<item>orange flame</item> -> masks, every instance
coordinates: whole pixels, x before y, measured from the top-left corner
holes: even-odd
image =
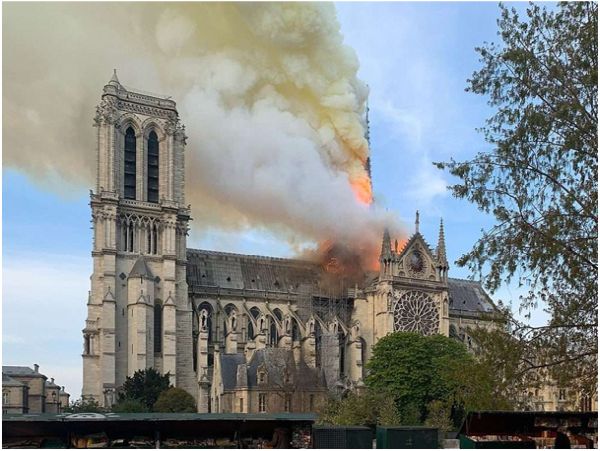
[[[368,176],[364,175],[350,180],[351,187],[358,201],[363,204],[368,205],[372,204],[373,200],[372,188],[371,181]]]

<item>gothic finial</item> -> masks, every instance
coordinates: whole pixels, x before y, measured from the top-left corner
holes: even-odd
[[[441,219],[440,222],[439,236],[438,240],[437,251],[437,256],[439,263],[443,265],[443,266],[447,266],[447,262],[446,251],[444,231],[443,223],[443,219]]]
[[[384,230],[382,243],[381,254],[380,258],[383,259],[392,257],[391,256],[391,241],[389,233],[389,231],[386,226]]]
[[[417,209],[416,213],[415,228],[415,233],[419,233],[419,226],[420,222],[419,217],[419,212]]]
[[[113,69],[113,74],[109,82],[110,83],[120,84],[119,80],[117,76],[117,70],[115,69]]]

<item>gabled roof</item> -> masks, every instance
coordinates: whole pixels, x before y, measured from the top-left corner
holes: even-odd
[[[245,357],[243,353],[232,354],[228,354],[220,353],[219,355],[221,371],[221,375],[223,387],[224,390],[232,390],[236,388],[237,373],[237,369],[238,365],[245,363]]]
[[[187,255],[188,263],[187,282],[190,287],[217,287],[226,288],[306,294],[318,293],[317,283],[324,270],[318,265],[312,262],[301,260],[238,254],[205,250],[187,249]]]
[[[48,388],[56,388],[60,389],[61,387],[55,383],[54,384],[53,380],[50,380],[45,382],[45,386]]]
[[[14,379],[7,375],[3,373],[2,376],[2,386],[5,387],[21,387],[25,386],[25,384],[15,379]]]
[[[137,259],[129,275],[129,278],[138,277],[142,277],[150,279],[155,279],[144,257],[142,256]]]
[[[270,347],[255,351],[247,365],[244,354],[220,354],[221,380],[224,390],[233,390],[240,387],[237,382],[238,368],[246,368],[246,374],[247,388],[258,388],[257,373],[260,366],[267,371],[267,380],[266,387],[282,387],[284,383],[284,370],[288,370],[292,380],[293,388],[298,389],[305,388],[310,389],[326,387],[325,381],[322,372],[305,364],[302,360],[299,364],[295,363],[292,351],[287,349]]]
[[[257,377],[257,371],[260,366],[264,367],[267,373],[267,386],[271,386],[280,387],[284,385],[283,372],[287,369],[291,377],[294,388],[305,388],[309,389],[320,388],[325,388],[326,384],[322,372],[315,368],[311,368],[302,360],[297,364],[295,363],[292,351],[284,348],[277,348],[269,347],[255,351],[248,365],[248,388],[255,388],[258,386]]]
[[[419,242],[426,251],[433,262],[437,262],[437,258],[432,249],[421,234],[420,232],[416,232],[408,241],[398,253],[398,258],[399,260],[403,258],[409,250],[413,247],[415,243]]]
[[[450,313],[459,316],[466,314],[474,314],[478,315],[500,313],[492,300],[483,288],[480,282],[462,279],[448,278],[449,303]]]
[[[28,367],[24,366],[2,366],[2,370],[3,374],[10,376],[34,376],[45,377],[43,374],[36,372],[32,369]]]

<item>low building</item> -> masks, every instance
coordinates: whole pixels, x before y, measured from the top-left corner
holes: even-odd
[[[54,378],[51,378],[50,381],[46,381],[45,385],[46,395],[46,413],[61,413],[60,398],[60,393],[61,387],[55,383]]]
[[[327,397],[327,387],[323,371],[308,365],[299,358],[294,358],[293,350],[278,348],[264,348],[257,350],[247,349],[245,353],[230,354],[217,352],[215,356],[215,368],[210,401],[212,412],[259,413],[272,413],[291,412],[296,413],[313,412]]]
[[[65,408],[69,407],[70,398],[70,394],[65,391],[65,387],[63,386],[62,386],[59,393],[60,405],[60,412],[63,412]]]
[[[27,385],[29,387],[28,394],[28,405],[29,413],[45,413],[46,409],[46,383],[47,377],[39,372],[39,365],[35,364],[33,369],[25,366],[2,366],[2,374]]]
[[[34,364],[32,368],[24,366],[2,366],[3,413],[28,413],[32,414],[41,413],[61,413],[68,404],[70,395],[62,387],[55,383],[54,378],[48,380],[47,376],[39,372],[39,365]]]
[[[13,378],[7,375],[3,374],[2,379],[2,392],[3,396],[2,401],[2,410],[3,414],[25,414],[29,412],[28,395],[29,389],[28,385]]]

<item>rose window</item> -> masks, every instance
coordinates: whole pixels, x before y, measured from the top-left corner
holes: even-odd
[[[394,308],[394,331],[417,332],[426,335],[431,335],[439,332],[439,316],[438,307],[434,300],[424,292],[416,291],[409,291],[396,300]]]

